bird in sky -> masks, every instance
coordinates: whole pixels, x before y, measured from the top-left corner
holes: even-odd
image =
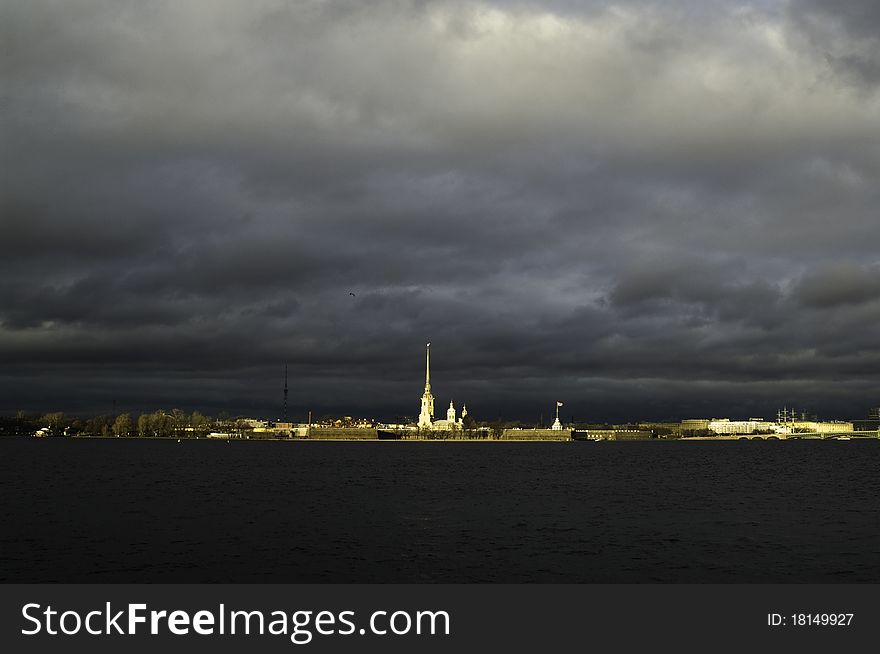
[[[349,295],[353,297],[356,297],[355,293],[351,292],[349,292]]]

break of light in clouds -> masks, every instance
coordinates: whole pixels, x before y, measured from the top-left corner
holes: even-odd
[[[418,413],[423,343],[432,340],[436,401],[465,401],[477,419],[503,415],[533,419],[560,397],[579,419],[679,418],[691,415],[766,414],[790,402],[830,417],[858,417],[880,402],[880,256],[876,242],[880,225],[880,5],[872,1],[633,2],[277,2],[27,1],[3,2],[0,161],[0,409],[110,410],[174,406],[273,415],[279,411],[282,363],[291,365],[291,413],[312,409],[393,417]]]

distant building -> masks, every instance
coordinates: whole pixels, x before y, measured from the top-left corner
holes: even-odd
[[[868,415],[866,419],[857,419],[852,421],[854,429],[854,431],[880,431],[880,407],[874,407],[869,409]]]
[[[415,432],[419,429],[411,424],[395,423],[382,423],[377,425],[377,429],[383,432],[394,432],[399,434],[411,432]]]
[[[462,429],[463,421],[467,414],[466,406],[463,407],[461,419],[456,420],[456,411],[451,400],[445,420],[434,420],[434,397],[431,392],[430,379],[430,342],[426,347],[426,378],[424,391],[421,400],[421,405],[418,423],[419,429],[434,430],[445,430]]]
[[[641,422],[636,425],[641,430],[646,430],[651,431],[655,438],[678,438],[681,434],[681,423],[677,422]]]
[[[789,424],[790,433],[814,433],[821,434],[844,433],[853,433],[854,427],[852,422],[828,421],[824,422],[814,421],[796,421]]]
[[[849,433],[853,431],[853,423],[836,421],[809,421],[801,420],[773,422],[765,421],[761,418],[753,418],[737,421],[726,418],[719,418],[708,421],[690,420],[682,421],[682,435],[697,435],[702,429],[702,424],[706,423],[705,432],[721,436],[763,434],[826,434]]]
[[[571,439],[581,441],[613,441],[636,440],[651,440],[653,437],[653,432],[649,430],[637,429],[628,429],[612,427],[613,428],[600,428],[578,429],[571,431]]]
[[[317,421],[317,425],[322,427],[343,428],[363,428],[368,429],[375,427],[375,421],[369,418],[357,418],[350,416],[345,416],[341,418],[335,418],[328,416]]]
[[[500,438],[501,440],[532,441],[565,441],[572,440],[572,430],[566,429],[561,430],[551,429],[539,429],[507,428],[502,431]]]
[[[681,430],[703,430],[708,429],[710,420],[705,419],[686,419],[681,422]]]
[[[709,431],[719,435],[739,435],[752,434],[766,431],[770,432],[775,431],[775,423],[767,423],[760,419],[753,419],[742,421],[732,421],[728,418],[722,418],[709,421],[708,426]]]
[[[690,436],[704,433],[708,431],[710,421],[705,419],[686,419],[681,422],[680,429],[680,433],[684,436]]]

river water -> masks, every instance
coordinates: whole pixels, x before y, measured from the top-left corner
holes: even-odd
[[[0,581],[14,582],[879,582],[880,570],[880,441],[642,442],[505,443],[495,442],[297,442],[45,439],[0,439]]]

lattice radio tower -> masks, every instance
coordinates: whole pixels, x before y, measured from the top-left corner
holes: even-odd
[[[282,422],[287,422],[288,391],[288,373],[287,364],[285,364],[284,371],[284,380],[283,397],[282,418]]]

